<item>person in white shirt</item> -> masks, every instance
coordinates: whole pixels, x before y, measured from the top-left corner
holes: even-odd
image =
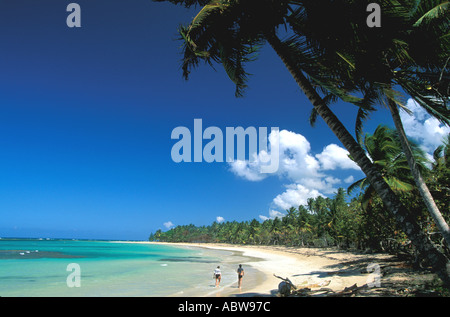
[[[214,277],[216,281],[215,283],[215,287],[218,287],[220,283],[221,279],[221,273],[220,266],[216,266],[218,267],[214,270],[214,274],[213,277]]]

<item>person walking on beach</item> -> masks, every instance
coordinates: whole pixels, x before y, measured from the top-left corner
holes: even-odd
[[[238,288],[241,289],[242,283],[242,279],[244,275],[244,269],[243,269],[241,264],[239,264],[239,266],[237,270],[238,276]]]
[[[218,287],[220,283],[221,279],[221,273],[220,266],[216,266],[218,267],[214,270],[214,276],[216,281],[215,283],[215,287]]]

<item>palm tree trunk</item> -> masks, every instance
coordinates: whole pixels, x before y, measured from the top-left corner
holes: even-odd
[[[405,132],[403,126],[397,105],[390,98],[388,101],[390,111],[395,125],[398,132],[400,141],[416,184],[424,202],[435,223],[445,240],[448,247],[450,247],[450,229],[437,206],[419,170],[414,157]]]
[[[274,33],[266,34],[266,39],[281,59],[297,83],[318,113],[337,137],[347,149],[352,157],[366,175],[368,179],[375,189],[382,200],[386,208],[391,212],[402,229],[411,240],[413,244],[421,255],[427,258],[433,269],[439,276],[445,284],[450,285],[450,275],[447,270],[448,260],[443,253],[438,250],[426,234],[424,234],[418,224],[401,203],[398,198],[368,158],[363,150],[346,128],[328,107],[296,64],[292,58],[288,49]]]

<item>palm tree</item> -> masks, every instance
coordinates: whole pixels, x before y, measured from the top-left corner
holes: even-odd
[[[398,76],[393,70],[392,86],[397,81],[409,94],[434,116],[446,124],[450,124],[450,115],[446,103],[446,99],[449,95],[448,86],[448,78],[443,78],[445,69],[450,57],[450,42],[445,37],[450,36],[449,29],[450,12],[448,12],[449,1],[420,1],[420,5],[413,12],[411,20],[413,26],[412,33],[420,36],[410,37],[411,41],[415,42],[416,46],[409,50],[410,55],[414,56],[414,60],[408,62],[409,67],[403,67]],[[450,247],[450,229],[435,202],[423,178],[404,130],[399,111],[399,103],[393,98],[388,98],[388,105],[395,125],[400,137],[400,141],[416,184],[426,206],[449,247]],[[420,35],[424,35],[428,46],[426,53],[433,52],[435,56],[434,60],[426,59],[427,66],[420,67],[417,63],[423,54],[423,48],[418,52],[417,43],[421,40]],[[431,68],[427,73],[427,81],[425,85],[419,81],[423,85],[420,90],[412,88],[417,79],[410,79],[411,73],[420,75],[421,68]],[[443,21],[435,24],[433,20],[441,20],[441,13],[447,18]],[[429,82],[433,78],[435,82]],[[425,93],[424,90],[431,90]],[[430,27],[432,23],[434,28]]]
[[[443,280],[450,284],[450,278],[445,268],[447,260],[443,254],[437,250],[405,208],[377,170],[367,157],[361,147],[330,109],[324,100],[315,89],[303,72],[308,70],[313,72],[312,64],[307,70],[299,66],[309,64],[299,62],[298,49],[293,42],[282,42],[277,35],[277,28],[281,25],[288,26],[296,16],[298,12],[297,7],[302,5],[304,1],[254,0],[241,1],[235,0],[188,1],[176,0],[166,0],[176,4],[183,4],[188,7],[195,5],[204,6],[189,25],[180,27],[179,32],[184,42],[183,52],[184,56],[182,65],[183,75],[187,79],[192,69],[198,66],[201,60],[210,64],[214,62],[222,64],[229,77],[236,85],[236,96],[242,96],[248,77],[244,67],[245,63],[256,58],[257,49],[266,42],[273,48],[297,83],[312,104],[317,114],[321,116],[326,123],[346,148],[366,175],[387,208],[391,211],[410,238],[421,254],[427,257]]]
[[[414,180],[409,170],[409,167],[405,155],[400,146],[400,142],[397,131],[390,129],[387,126],[379,125],[373,134],[366,134],[363,143],[365,149],[373,162],[379,169],[386,181],[391,187],[398,194],[411,192],[416,189]],[[376,223],[376,218],[380,217],[380,210],[374,213],[377,209],[377,196],[375,191],[365,177],[348,186],[348,190],[349,195],[357,189],[361,190],[360,202],[364,211],[369,215],[370,223]],[[429,163],[425,152],[414,142],[410,141],[415,159],[424,175],[428,177],[436,174],[436,171],[432,171],[427,168]],[[386,242],[389,247],[391,240],[385,241],[380,236],[371,243],[377,242],[384,249]],[[442,164],[440,157],[436,152],[435,162],[433,167],[436,168],[438,164]],[[415,207],[411,207],[411,212],[421,213],[420,207],[416,204]],[[437,197],[441,196],[440,202],[445,206],[445,194],[435,196]],[[445,182],[441,180],[437,183],[444,186]],[[447,169],[443,169],[439,175],[443,175]],[[411,199],[412,203],[411,206],[414,206],[414,199]],[[411,197],[411,195],[404,195],[404,197]],[[442,244],[442,240],[435,241]],[[438,153],[443,147],[437,149]],[[432,188],[436,189],[436,185]],[[384,220],[388,223],[387,219]]]
[[[435,196],[440,198],[441,204],[441,209],[447,211],[447,220],[450,215],[449,210],[450,212],[450,132],[444,139],[443,144],[437,147],[433,154],[433,158],[432,169],[430,177],[428,178],[433,185],[433,192]]]
[[[450,134],[448,134],[445,138],[443,144],[442,144],[436,148],[433,154],[434,163],[433,164],[433,169],[437,171],[438,172],[450,172]]]
[[[249,239],[250,243],[255,244],[260,244],[261,240],[259,237],[259,236],[261,229],[261,225],[256,219],[252,219],[252,220],[249,225]]]
[[[400,143],[397,131],[391,129],[383,125],[379,125],[373,134],[366,134],[363,144],[364,148],[373,162],[379,169],[384,178],[391,188],[396,192],[407,192],[414,190],[414,182],[409,171],[409,167],[404,154],[400,147]],[[349,186],[347,191],[350,195],[355,189],[359,189],[363,190],[362,204],[365,209],[376,193],[373,187],[366,178],[362,178]],[[427,159],[425,154],[416,144],[412,143],[412,147],[414,151],[415,160],[419,163],[421,170],[426,171],[426,167]]]
[[[301,17],[294,22],[294,29],[297,33],[305,35],[319,47],[320,52],[325,58],[326,63],[322,69],[326,76],[318,74],[315,79],[317,83],[329,88],[333,93],[347,101],[355,103],[360,107],[356,130],[359,139],[363,120],[369,112],[375,110],[371,104],[374,100],[386,105],[390,112],[399,135],[399,139],[415,182],[429,212],[447,243],[450,247],[450,229],[437,206],[423,178],[405,133],[398,108],[405,108],[393,87],[399,86],[411,96],[433,116],[446,124],[450,124],[450,112],[447,104],[450,93],[450,77],[446,71],[450,58],[449,54],[450,48],[450,16],[449,12],[450,2],[445,0],[388,1],[381,2],[384,14],[382,22],[388,25],[376,31],[367,29],[362,21],[365,17],[359,5],[353,1],[345,1],[346,5],[339,1],[317,2],[306,1],[305,8],[299,9],[296,15]],[[330,34],[329,29],[324,29],[317,25],[314,20],[309,21],[302,16],[328,15],[332,17],[337,15],[340,19],[329,21],[340,31]],[[358,90],[364,94],[364,99],[348,97],[347,90]],[[341,84],[336,84],[338,77]]]

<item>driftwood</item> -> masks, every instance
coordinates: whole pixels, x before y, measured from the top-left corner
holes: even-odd
[[[332,281],[327,281],[323,283],[303,285],[295,285],[287,278],[280,277],[274,274],[274,276],[282,280],[282,281],[279,285],[279,292],[281,296],[318,297],[357,297],[361,296],[366,297],[377,297],[381,296],[388,297],[428,296],[447,296],[435,290],[429,290],[407,284],[395,282],[385,282],[383,287],[376,287],[366,284],[359,286],[356,284],[346,287],[338,292],[326,287]],[[317,289],[313,289],[313,288],[321,287]]]
[[[331,289],[326,287],[331,283],[331,280],[328,280],[321,283],[295,285],[289,278],[283,278],[274,274],[274,276],[284,281],[278,285],[278,289],[281,296],[325,296],[335,297],[344,296],[350,296],[354,295],[363,290],[367,290],[369,288],[367,284],[365,284],[359,287],[355,284],[340,291],[335,291]],[[313,288],[319,288],[314,290]]]
[[[367,284],[362,285],[364,286],[358,287],[357,284],[355,284],[349,287],[345,287],[344,290],[327,295],[333,297],[346,296],[350,296],[355,294],[359,291],[364,289],[365,291],[368,287]]]
[[[281,296],[298,295],[304,295],[302,296],[320,293],[325,293],[334,292],[328,288],[324,288],[331,283],[331,280],[326,281],[321,283],[295,285],[289,278],[283,278],[274,274],[273,275],[283,281],[278,286],[278,290]],[[321,289],[315,290],[310,290],[313,288],[320,288]]]
[[[289,296],[292,292],[292,290],[296,290],[297,289],[295,285],[288,279],[290,278],[283,278],[274,274],[274,276],[282,280],[284,281],[280,283],[279,282],[278,289],[279,293],[283,296]]]

